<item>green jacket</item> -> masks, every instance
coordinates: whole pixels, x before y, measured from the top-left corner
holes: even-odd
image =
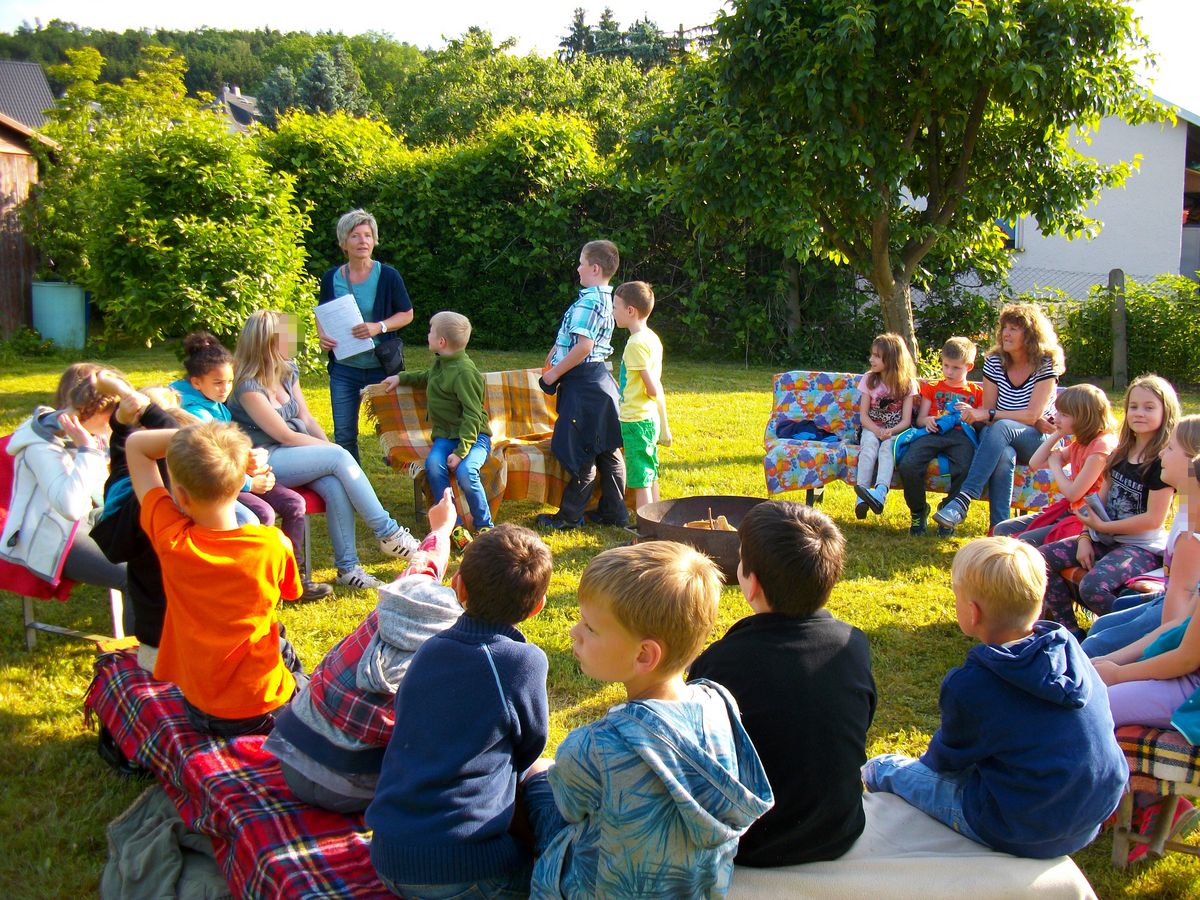
[[[398,372],[399,384],[426,386],[429,420],[432,425],[432,438],[459,438],[459,444],[454,453],[460,457],[465,457],[480,434],[491,435],[487,412],[484,406],[485,385],[483,377],[464,350],[445,355],[437,355],[430,369]]]

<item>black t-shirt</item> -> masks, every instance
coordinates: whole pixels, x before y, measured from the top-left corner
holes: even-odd
[[[693,663],[688,679],[707,678],[728,688],[740,707],[743,723],[758,752],[774,793],[775,805],[741,837],[736,863],[749,866],[774,867],[839,858],[847,851],[865,828],[860,769],[865,760],[866,736],[877,704],[867,638],[860,630],[834,618],[827,610],[820,610],[807,617],[795,618],[776,613],[756,614],[738,622]]]
[[[1126,460],[1114,465],[1108,474],[1109,482],[1108,494],[1105,501],[1105,507],[1110,519],[1115,520],[1129,518],[1147,511],[1150,492],[1169,487],[1161,478],[1161,460],[1156,458],[1146,467],[1139,463],[1135,464]]]

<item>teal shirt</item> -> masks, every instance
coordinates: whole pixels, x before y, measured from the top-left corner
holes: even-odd
[[[370,322],[374,314],[374,309],[381,268],[379,262],[375,261],[372,266],[371,273],[365,281],[358,284],[350,284],[345,275],[345,266],[339,266],[335,272],[333,282],[335,296],[353,295],[365,321]],[[342,359],[336,360],[339,364],[362,369],[377,368],[381,365],[373,352],[367,351]],[[378,338],[373,338],[374,343],[378,344]]]

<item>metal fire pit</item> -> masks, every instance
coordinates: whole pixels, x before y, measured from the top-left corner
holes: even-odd
[[[705,519],[711,514],[714,519],[723,514],[735,529],[750,509],[762,502],[763,498],[732,496],[697,496],[654,502],[643,506],[636,512],[639,540],[672,540],[690,545],[712,558],[720,567],[727,583],[735,583],[739,556],[739,537],[737,533],[685,527],[686,522]]]

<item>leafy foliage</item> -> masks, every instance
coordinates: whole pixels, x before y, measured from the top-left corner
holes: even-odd
[[[104,60],[94,51],[76,51],[66,73],[68,93],[54,111],[47,132],[61,144],[58,154],[44,156],[42,185],[29,207],[40,249],[55,260],[59,273],[90,288],[108,327],[149,342],[202,326],[222,336],[235,335],[248,313],[259,307],[296,308],[301,295],[312,291],[303,273],[304,255],[300,239],[309,219],[293,204],[292,179],[270,171],[248,140],[228,132],[223,121],[184,96],[181,61],[164,48],[148,47],[137,75],[118,86],[95,83]]]
[[[1130,378],[1149,372],[1158,374],[1177,384],[1200,384],[1200,361],[1195,352],[1200,343],[1200,296],[1195,283],[1181,275],[1162,275],[1147,283],[1126,281],[1127,357]],[[1060,292],[1050,300],[1039,298],[1052,312],[1070,372],[1076,375],[1107,376],[1112,372],[1112,294],[1106,286],[1094,286],[1085,301],[1075,300]]]
[[[1135,123],[1162,115],[1136,84],[1133,58],[1145,48],[1129,8],[1118,0],[1030,0],[1016,5],[1005,0],[892,0],[848,5],[840,0],[741,0],[716,22],[718,36],[710,60],[688,67],[657,129],[665,193],[692,221],[715,230],[741,218],[752,222],[762,238],[801,260],[817,256],[847,265],[872,281],[882,301],[885,323],[915,344],[909,288],[928,252],[938,243],[952,266],[995,273],[1007,264],[995,221],[1034,213],[1044,231],[1077,234],[1095,226],[1082,211],[1101,189],[1121,183],[1131,168],[1125,163],[1107,166],[1078,154],[1069,137],[1072,127],[1087,131],[1104,116],[1120,115]]]

